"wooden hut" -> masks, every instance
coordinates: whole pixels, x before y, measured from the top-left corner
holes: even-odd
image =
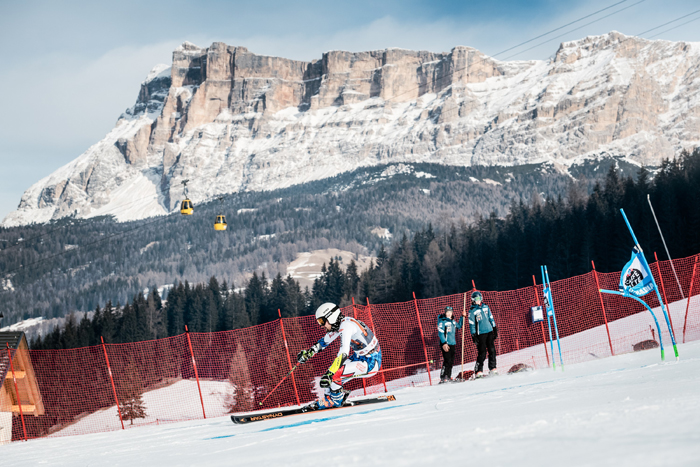
[[[9,443],[12,438],[12,427],[13,417],[20,416],[20,404],[22,416],[26,417],[31,415],[38,416],[45,413],[35,374],[31,363],[27,341],[23,332],[0,332],[0,444]]]

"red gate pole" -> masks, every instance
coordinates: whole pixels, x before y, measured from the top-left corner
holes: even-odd
[[[659,282],[661,286],[662,290],[663,297],[668,314],[670,323],[671,325],[671,329],[674,335],[676,334],[674,328],[672,320],[671,313],[668,300],[666,296],[665,289],[663,282],[663,279],[661,275],[660,267],[658,258],[656,252],[654,252],[655,259],[657,268],[657,272],[659,276]]]
[[[543,323],[544,322],[540,321],[542,337],[546,355],[547,360],[547,364],[549,367],[550,363],[546,343],[546,339],[544,331]],[[534,275],[532,276],[533,280],[533,286],[536,298],[537,306],[541,306],[539,295],[537,289],[535,276]]]
[[[351,297],[352,301],[353,317],[355,319],[357,319],[355,305],[354,297]],[[364,378],[361,378],[363,387],[363,394],[366,395],[366,382]]]
[[[615,356],[611,340],[611,338],[609,330],[605,307],[604,308],[604,303],[600,289],[599,281],[595,267],[594,261],[591,261],[594,275],[596,282],[597,290],[599,297],[604,318],[607,333],[611,352],[612,356]]]
[[[463,315],[462,318],[462,322],[461,345],[461,378],[464,379],[464,335],[465,329],[468,325],[467,320],[468,322],[468,316],[465,320]],[[463,313],[466,312],[466,298],[467,294],[465,291],[463,298]]]
[[[15,393],[17,397],[18,405],[23,428],[24,440],[27,441],[27,435],[25,423],[23,415],[22,403],[18,389],[14,368],[12,355],[11,350],[9,343],[6,343],[8,355],[9,360],[15,389]],[[17,351],[20,349],[16,349]],[[11,440],[11,433],[10,438]]]
[[[413,299],[415,307],[418,322],[421,335],[424,352],[425,357],[425,361],[427,372],[428,370],[429,383],[432,387],[432,381],[427,353],[427,349],[426,348],[424,335],[417,304],[417,300],[415,296],[415,292],[413,292]]]
[[[685,315],[683,331],[683,343],[685,343],[685,339],[687,320],[688,312],[689,308],[689,304],[692,297],[692,293],[694,282],[695,275],[698,259],[700,255],[696,255],[694,263],[693,272],[691,278],[690,287],[688,292],[688,296]]]
[[[113,393],[119,416],[122,427],[122,429],[126,429],[124,427],[122,416],[114,382],[110,364],[109,362],[105,344],[102,335],[101,337],[101,343],[103,350],[107,366],[112,388],[113,389]]]
[[[370,298],[366,297],[369,316],[370,321],[370,325],[374,334],[378,338],[374,324],[369,299]],[[385,391],[385,393],[388,392],[385,379],[384,373],[382,370],[381,375],[383,384]],[[354,297],[353,299],[353,304],[354,302]]]
[[[191,343],[191,340],[189,334],[188,326],[186,324],[185,326],[187,339],[191,356],[196,379],[200,397],[200,401],[202,406],[203,416],[206,420],[206,415],[203,400],[200,383],[196,364]]]
[[[301,405],[298,394],[294,376],[292,370],[293,370],[286,337],[282,319],[281,316],[281,312],[278,307],[278,314],[280,321],[280,325],[283,337],[288,363],[290,370],[291,377],[297,403],[297,405]]]

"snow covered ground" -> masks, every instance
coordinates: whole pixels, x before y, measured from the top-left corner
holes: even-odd
[[[232,424],[227,416],[105,433],[17,442],[0,447],[3,465],[147,465],[151,466],[220,465],[461,465],[499,465],[538,466],[550,463],[565,465],[652,465],[700,466],[700,342],[679,345],[681,361],[660,362],[658,349],[569,365],[564,372],[547,369],[456,384],[410,388],[394,392],[397,401],[384,404],[300,415],[239,426]]]

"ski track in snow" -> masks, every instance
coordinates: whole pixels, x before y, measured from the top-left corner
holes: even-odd
[[[234,425],[228,416],[88,435],[39,439],[0,447],[4,465],[142,465],[157,466],[222,465],[403,465],[472,464],[536,466],[551,462],[568,465],[663,466],[700,466],[700,341],[679,345],[680,361],[660,362],[658,349],[568,365],[565,371],[546,369],[461,383],[403,389],[393,392],[398,400],[369,410],[363,407],[348,408],[327,416],[317,412],[244,425]]]

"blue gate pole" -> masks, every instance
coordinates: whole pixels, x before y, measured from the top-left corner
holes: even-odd
[[[645,264],[644,265],[650,274],[656,295],[661,307],[670,335],[676,359],[679,360],[679,355],[673,331],[666,308],[659,292],[659,290],[643,251],[634,233],[626,215],[622,207],[620,210],[627,226],[630,232],[636,247],[637,247]],[[660,340],[661,336],[659,336]]]
[[[545,315],[547,316],[549,336],[551,349],[553,370],[556,370],[556,366],[554,354],[553,343],[550,320],[548,309],[549,298],[547,298],[545,305]],[[544,268],[545,267],[541,266],[541,270],[543,282],[543,289],[548,287],[545,279]]]
[[[555,309],[553,303],[551,284],[549,280],[549,276],[548,274],[547,267],[545,264],[544,269],[547,281],[548,292],[549,298],[549,303],[552,310],[552,314],[558,347],[560,359],[560,363],[563,371],[564,371],[564,366],[562,357],[560,341],[558,331],[558,325],[557,325]]]
[[[633,295],[627,294],[617,291],[598,289],[602,293],[612,294],[633,298],[639,302],[651,313],[657,328],[658,333],[661,352],[661,360],[664,361],[665,359],[663,343],[661,333],[660,327],[657,319],[651,308],[641,299]]]

